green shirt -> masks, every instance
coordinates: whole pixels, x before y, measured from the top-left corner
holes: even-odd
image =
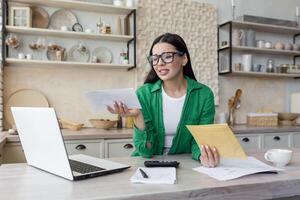
[[[175,137],[173,138],[172,145],[168,153],[169,154],[192,153],[192,158],[199,161],[200,150],[197,144],[186,127],[186,125],[192,125],[209,124],[213,123],[214,119],[215,110],[213,93],[210,88],[187,77],[184,78],[187,80],[187,88],[185,100],[182,111],[179,123],[178,123]],[[154,155],[162,155],[164,146],[165,133],[162,108],[162,81],[160,80],[154,83],[147,83],[140,87],[136,92],[141,106],[141,111],[143,115],[145,124],[145,129],[143,132],[134,126],[133,141],[136,149],[131,156],[141,156],[146,158],[150,158]],[[151,142],[151,149],[146,148],[147,141]]]

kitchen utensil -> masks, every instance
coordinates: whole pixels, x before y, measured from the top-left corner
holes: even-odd
[[[48,60],[53,61],[65,61],[67,59],[67,55],[66,53],[62,53],[63,49],[57,50],[53,50],[47,49],[46,54]],[[57,55],[59,54],[58,51],[60,51],[61,55]],[[64,59],[61,59],[62,58]]]
[[[53,13],[50,19],[50,28],[57,30],[61,30],[62,25],[63,26],[65,26],[69,29],[67,30],[72,30],[73,25],[78,22],[76,15],[69,10],[65,9],[60,9]]]
[[[279,113],[278,114],[278,118],[279,120],[283,120],[292,121],[298,118],[300,115],[299,113],[291,113],[285,112],[281,112]]]
[[[274,62],[272,59],[268,59],[267,64],[267,72],[271,72],[271,73],[275,71],[275,67]]]
[[[293,45],[290,43],[286,43],[285,46],[285,48],[283,49],[288,50],[292,50],[293,49]]]
[[[254,47],[255,45],[255,40],[256,42],[255,35],[255,31],[251,29],[250,29],[246,31],[246,46]]]
[[[97,48],[93,50],[92,55],[92,57],[96,56],[100,61],[100,63],[111,63],[113,58],[113,54],[112,53],[108,48],[104,47],[97,47]]]
[[[272,49],[272,42],[268,41],[266,41],[264,45],[264,47],[268,49]]]
[[[278,50],[283,50],[285,48],[283,43],[282,42],[279,42],[275,43],[275,44],[274,48]]]
[[[89,119],[89,120],[93,127],[98,128],[105,129],[109,129],[116,125],[117,121],[118,122],[117,120],[101,119]]]
[[[242,55],[243,71],[247,72],[251,71],[252,63],[252,54],[244,54]]]
[[[263,40],[257,40],[256,43],[256,47],[261,48],[265,48],[265,41]]]
[[[89,50],[84,44],[80,43],[76,45],[72,46],[68,53],[69,54],[68,57],[70,61],[79,62],[88,62],[90,57],[90,52]]]
[[[242,94],[242,90],[241,89],[237,89],[235,93],[234,99],[233,102],[233,107],[234,109],[238,109],[240,106],[240,98]]]
[[[48,28],[49,24],[49,16],[46,10],[40,7],[33,7],[32,10],[32,27],[37,28],[46,28],[44,29]]]
[[[232,35],[232,42],[233,46],[241,46],[242,44],[242,39],[244,36],[244,31],[239,29],[234,29]]]
[[[4,105],[4,112],[5,120],[10,127],[9,128],[13,127],[14,122],[10,108],[13,107],[49,107],[49,104],[47,98],[40,92],[36,90],[28,89],[20,89],[11,94]]]
[[[79,131],[84,125],[83,123],[76,123],[63,119],[60,118],[59,120],[60,128],[65,129],[63,128],[75,131]]]

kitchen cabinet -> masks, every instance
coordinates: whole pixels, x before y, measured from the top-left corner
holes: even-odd
[[[262,147],[262,141],[263,135],[259,134],[240,134],[235,136],[237,137],[237,138],[243,148],[248,150],[251,149],[261,149]]]
[[[98,43],[101,47],[104,41],[115,44],[117,43],[120,47],[118,52],[111,52],[102,50],[102,55],[111,54],[112,63],[91,63],[93,55],[92,54],[92,49],[89,50],[90,53],[87,61],[69,60],[72,47],[65,47],[67,51],[65,51],[67,61],[47,60],[41,58],[35,59],[35,54],[32,59],[20,59],[15,56],[17,55],[11,56],[7,49],[3,48],[6,56],[4,59],[5,66],[53,66],[66,67],[70,66],[87,67],[94,67],[114,69],[131,69],[136,67],[136,10],[133,8],[121,7],[93,2],[81,1],[59,0],[50,0],[46,1],[42,0],[9,0],[3,3],[10,5],[23,5],[31,7],[46,7],[50,9],[65,9],[89,13],[97,14],[103,15],[108,15],[112,18],[122,16],[124,16],[124,20],[128,23],[123,25],[124,29],[132,29],[130,35],[125,35],[115,32],[111,34],[95,33],[93,31],[85,32],[66,31],[40,28],[24,27],[18,26],[4,25],[4,33],[9,34],[17,34],[23,37],[30,36],[44,37],[48,39],[51,37],[58,38],[63,41],[65,39],[71,39],[76,44],[80,38],[80,40],[84,40],[92,46]],[[117,57],[124,47],[130,62],[129,64],[124,63],[120,63]],[[23,44],[21,48],[28,45],[28,40],[24,39],[27,43]],[[7,11],[3,17],[8,18]],[[89,27],[89,24],[84,24],[83,27]],[[94,19],[92,16],[90,20],[92,24]],[[112,31],[118,28],[111,27]],[[105,48],[111,48],[107,44]],[[79,22],[84,21],[82,18],[82,20],[78,19]],[[85,46],[89,49],[89,44]],[[95,28],[97,22],[95,20]]]
[[[279,66],[282,64],[296,64],[297,57],[300,57],[300,51],[295,48],[294,50],[290,49],[276,49],[272,46],[281,41],[282,45],[297,43],[297,38],[300,32],[300,28],[265,24],[241,21],[229,21],[218,26],[218,69],[220,75],[228,74],[236,76],[272,77],[277,78],[277,77],[288,78],[300,78],[300,70],[299,66],[293,66],[288,69],[288,73],[281,73],[277,72],[271,73],[266,72],[267,59],[271,59],[275,62],[274,67]],[[259,47],[255,44],[250,46],[246,44],[247,31],[252,31],[252,37],[254,34],[254,39],[258,40],[271,42],[270,47]],[[243,70],[243,62],[242,56],[245,54],[249,54],[252,61],[251,70]],[[260,64],[261,70],[256,69],[252,66],[257,66]],[[240,42],[240,44],[236,44],[236,34]]]
[[[104,140],[73,140],[69,141],[65,141],[65,144],[68,155],[77,154],[83,154],[95,157],[102,158],[104,157]]]
[[[105,140],[105,156],[106,158],[117,157],[123,157],[130,156],[134,149],[133,143],[132,139],[107,139],[109,140]]]
[[[300,148],[300,131],[299,133],[295,133],[293,134],[292,145],[294,148]]]
[[[291,141],[292,137],[289,133],[279,133],[273,134],[267,133],[269,134],[264,134],[264,147],[265,149],[276,148],[287,148],[292,147],[291,144],[290,139]]]

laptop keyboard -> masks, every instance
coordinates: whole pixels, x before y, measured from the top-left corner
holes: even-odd
[[[73,171],[83,174],[99,171],[105,170],[105,169],[98,167],[85,163],[69,159],[70,164],[72,171]]]

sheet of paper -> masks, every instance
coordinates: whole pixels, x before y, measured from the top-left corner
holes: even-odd
[[[243,149],[238,141],[232,131],[227,124],[214,124],[210,125],[187,125],[188,130],[191,132],[194,138],[198,145],[205,144],[211,146],[215,146],[217,149],[219,153],[220,157],[246,159],[246,155]]]
[[[176,182],[176,168],[172,167],[154,167],[152,168],[140,167],[148,176],[148,178],[144,178],[138,168],[133,176],[131,177],[130,181],[133,183],[137,183],[156,184],[175,184]]]
[[[223,181],[229,180],[233,179],[252,174],[264,172],[275,172],[283,170],[281,169],[275,168],[264,163],[260,161],[253,157],[246,157],[248,158],[243,160],[239,159],[221,158],[220,163],[220,165],[214,168],[209,168],[201,166],[196,168],[194,168],[194,170],[207,175],[218,180]]]
[[[92,106],[96,111],[101,111],[106,110],[106,106],[109,105],[113,105],[114,101],[121,102],[125,104],[128,108],[132,109],[141,108],[140,104],[133,88],[127,88],[123,89],[119,89],[101,90],[92,91],[88,92],[85,94],[88,100]]]

